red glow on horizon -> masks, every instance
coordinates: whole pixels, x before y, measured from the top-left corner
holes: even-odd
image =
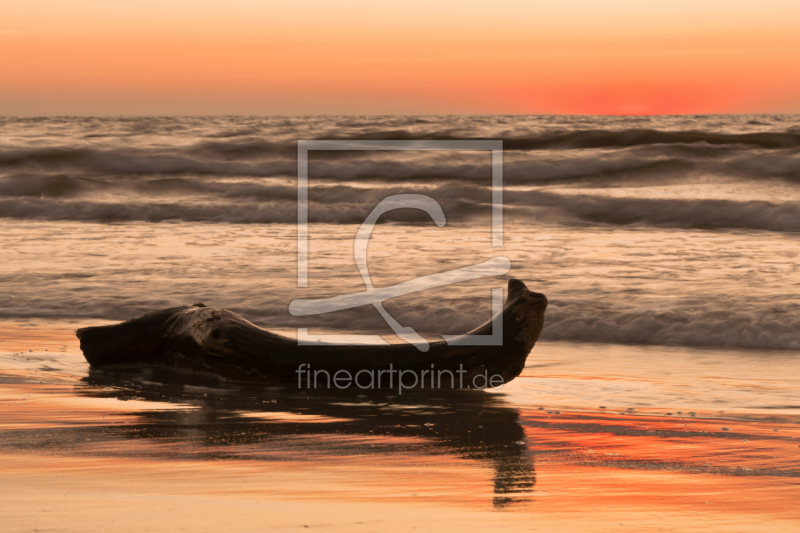
[[[36,12],[17,7],[0,26],[0,50],[5,60],[0,75],[0,115],[95,114],[593,114],[605,115],[800,112],[800,42],[800,6],[773,13],[733,3],[729,14],[706,10],[693,18],[686,15],[697,8],[679,3],[666,14],[622,0],[601,10],[586,0],[570,0],[583,10],[536,6],[514,0],[500,0],[515,10],[501,13],[464,3],[465,14],[438,6],[424,12],[347,0],[350,10],[338,11],[326,4],[308,0],[320,10],[318,16],[309,18],[293,7],[272,7],[234,0],[225,5],[215,0],[187,12],[172,4],[164,16],[151,0],[135,4],[123,1],[103,11],[77,0],[74,12],[51,0],[30,0],[50,10]],[[772,27],[760,26],[750,20],[769,16]]]

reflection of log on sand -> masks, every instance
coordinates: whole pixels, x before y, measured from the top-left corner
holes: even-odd
[[[111,398],[180,405],[185,408],[146,409],[138,412],[139,422],[116,426],[112,431],[106,426],[99,427],[91,440],[111,440],[102,449],[140,457],[149,453],[161,459],[167,447],[174,456],[190,459],[226,460],[246,457],[250,460],[274,461],[275,453],[288,460],[298,456],[309,461],[308,451],[322,451],[324,457],[358,455],[406,454],[410,457],[439,454],[484,465],[493,471],[493,505],[500,508],[526,501],[535,488],[536,476],[518,411],[496,394],[473,394],[456,391],[414,391],[398,397],[389,391],[367,391],[356,399],[349,391],[299,391],[292,385],[281,388],[219,382],[213,377],[181,372],[166,368],[130,368],[92,369],[76,392],[94,398]],[[113,444],[114,439],[143,440],[154,445],[133,447]],[[85,436],[82,432],[75,445],[84,445]],[[367,438],[367,444],[357,438],[342,439],[346,436]],[[59,439],[61,447],[66,445],[63,437]]]
[[[505,383],[520,375],[527,357],[542,329],[547,301],[544,295],[532,292],[519,280],[509,280],[508,297],[502,311],[502,346],[470,346],[433,342],[426,353],[409,344],[375,345],[299,345],[295,340],[262,330],[229,310],[197,306],[179,307],[151,313],[117,325],[78,329],[77,333],[85,358],[94,367],[133,364],[160,365],[214,373],[230,379],[246,381],[298,383],[300,365],[305,364],[316,372],[324,371],[332,374],[345,369],[351,376],[366,369],[374,374],[359,382],[374,388],[391,387],[389,372],[411,371],[423,379],[433,366],[439,378],[435,383],[436,388],[466,388],[483,384],[482,376],[500,376],[493,385]],[[475,335],[491,335],[493,324],[492,319],[469,334]],[[386,371],[376,382],[374,372]],[[319,387],[329,388],[323,376]]]

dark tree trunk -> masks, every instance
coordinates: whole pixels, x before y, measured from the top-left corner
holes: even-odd
[[[371,382],[368,374],[362,376],[361,384],[372,383],[372,388],[395,388],[389,384],[389,374],[385,374],[375,384],[374,373],[394,371],[397,384],[397,372],[411,370],[419,377],[422,372],[434,370],[440,378],[434,387],[452,388],[451,373],[455,376],[455,388],[474,388],[476,376],[499,376],[494,383],[507,383],[519,375],[543,327],[547,298],[542,294],[531,292],[520,280],[512,279],[509,283],[508,297],[503,308],[503,341],[501,346],[469,346],[449,345],[444,341],[433,342],[426,353],[409,344],[373,345],[298,345],[297,341],[259,328],[232,311],[195,305],[157,311],[117,325],[83,328],[76,331],[83,353],[92,367],[135,364],[158,365],[214,373],[233,380],[275,383],[294,383],[304,387],[309,374],[299,373],[303,369],[318,373],[320,387],[330,384],[323,372],[333,375],[343,369],[352,376],[363,370],[374,372]],[[469,333],[479,335],[492,334],[492,320]]]

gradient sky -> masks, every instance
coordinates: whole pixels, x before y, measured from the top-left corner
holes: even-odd
[[[502,113],[636,114],[800,112],[800,0],[672,0],[668,2],[636,0],[504,0],[458,1],[296,0],[277,3],[263,0],[0,0],[0,115],[345,114],[465,114]]]

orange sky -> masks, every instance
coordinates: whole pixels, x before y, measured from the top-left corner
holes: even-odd
[[[266,0],[69,0],[0,0],[0,115],[251,114],[567,113],[572,114],[630,114],[800,112],[800,2],[796,0],[707,0],[656,2],[625,0],[515,0],[379,2],[362,0],[270,2]]]

